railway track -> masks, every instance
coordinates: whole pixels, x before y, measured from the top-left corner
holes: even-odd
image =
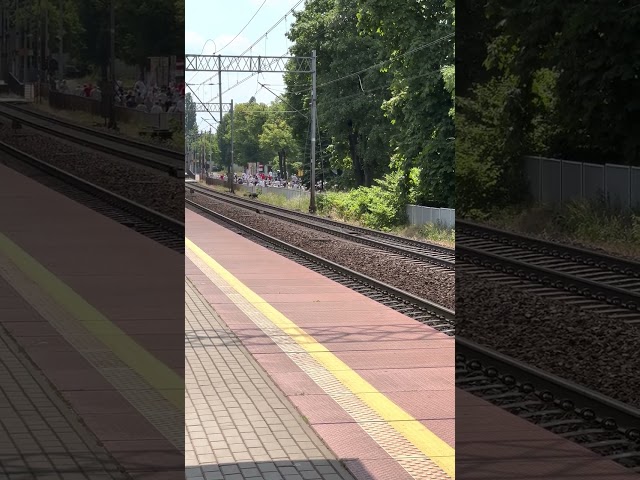
[[[1,163],[95,211],[139,233],[168,248],[180,253],[184,253],[184,223],[119,195],[67,172],[42,160],[25,153],[3,142],[0,142],[0,152],[3,152]]]
[[[455,250],[440,246],[413,240],[360,227],[353,226],[312,215],[306,214],[268,205],[261,202],[247,200],[224,194],[190,183],[188,188],[198,194],[259,213],[265,213],[272,217],[290,222],[325,233],[388,252],[392,255],[409,258],[419,262],[434,265],[453,274],[455,269]]]
[[[246,237],[259,244],[320,274],[368,297],[405,315],[451,336],[455,334],[454,312],[444,307],[420,298],[367,276],[354,271],[287,243],[235,221],[189,199],[185,199],[186,206],[195,212],[237,233]]]
[[[611,319],[633,324],[640,324],[640,263],[630,261],[586,250],[548,242],[459,220],[456,224],[456,253],[458,257],[460,271],[466,271],[495,282],[526,290],[538,296],[552,298],[577,307],[606,316]]]
[[[535,424],[565,439],[576,443],[635,472],[640,473],[640,410],[631,407],[578,385],[545,372],[457,336],[456,341],[456,387],[483,399],[517,416]]]
[[[632,471],[640,472],[640,411],[580,386],[537,369],[457,336],[456,341],[456,387],[484,399],[509,412],[621,464]],[[455,333],[454,313],[340,266],[232,220],[191,200],[185,199],[188,208],[292,260],[389,307],[451,336]]]
[[[167,173],[178,178],[184,177],[184,154],[153,145],[106,133],[95,129],[74,124],[8,103],[1,103],[0,108],[0,115],[19,122],[29,127],[60,138],[142,165]]]

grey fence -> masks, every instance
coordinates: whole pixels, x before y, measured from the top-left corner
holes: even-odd
[[[623,208],[640,208],[640,168],[613,164],[602,165],[538,157],[529,156],[524,158],[526,175],[529,182],[530,191],[536,203],[551,205],[579,199],[597,200],[604,198],[612,206]]]
[[[408,221],[412,225],[422,225],[430,223],[440,224],[448,228],[455,228],[455,209],[441,208],[437,208],[414,205],[406,205]]]
[[[411,225],[423,225],[429,223],[439,224],[447,228],[455,228],[455,210],[446,208],[436,208],[413,205],[407,205],[407,212],[408,220]],[[236,185],[233,187],[239,192],[262,193],[273,193],[281,195],[285,195],[288,199],[295,198],[303,198],[308,199],[310,195],[308,191],[297,189],[290,189],[271,187],[260,187],[241,185]],[[210,184],[227,186],[228,182],[212,178],[207,178],[205,183]]]

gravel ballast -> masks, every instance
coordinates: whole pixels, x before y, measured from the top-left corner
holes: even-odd
[[[169,176],[164,173],[109,155],[91,150],[24,127],[18,131],[11,129],[11,123],[5,118],[0,118],[0,140],[21,151],[49,163],[54,166],[124,197],[176,219],[184,219],[184,180]]]
[[[457,276],[456,334],[541,369],[594,390],[640,409],[640,330],[622,322],[617,322],[556,300],[544,299],[520,290],[497,284],[469,273],[459,272]]]
[[[408,259],[393,257],[386,253],[345,240],[335,238],[323,233],[270,217],[266,214],[260,214],[197,194],[188,194],[198,203],[214,211],[266,234],[353,270],[386,283],[395,287],[453,310],[455,309],[455,277],[451,274]]]

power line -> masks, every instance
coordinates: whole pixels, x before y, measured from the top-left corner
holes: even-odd
[[[300,0],[268,30],[260,37],[249,47],[243,52],[239,55],[241,56],[251,50],[265,37],[273,30],[284,20],[286,19],[288,15],[294,11],[304,0]]]
[[[323,83],[317,86],[316,88],[320,88],[325,86],[331,84],[335,83],[344,79],[353,77],[372,69],[380,67],[394,60],[394,58],[390,58],[361,70],[343,76]],[[395,58],[400,58],[428,47],[433,45],[443,40],[445,40],[454,36],[454,33],[450,33],[433,41],[423,44],[408,51]],[[304,89],[296,92],[289,92],[292,94],[297,94],[308,90]]]
[[[362,96],[368,93],[374,92],[383,89],[391,87],[391,83],[378,87],[364,91],[361,91],[357,93],[340,97],[333,98],[332,100],[343,100],[359,96]],[[401,81],[408,81],[423,77],[432,74],[437,73],[441,71],[441,69],[431,71],[418,75],[401,79]]]
[[[309,117],[293,107],[284,99],[282,97],[271,90],[263,84],[259,84],[287,105],[306,119],[309,119]]]
[[[211,115],[212,119],[216,120],[213,114],[200,99],[191,87],[192,86],[187,85],[189,89],[200,103],[201,104],[205,106],[205,108],[210,115]]]
[[[258,9],[251,18],[234,38],[223,47],[215,53],[219,54],[242,34],[242,33],[252,21],[260,11],[265,4],[267,0],[264,0],[263,2]]]
[[[244,55],[251,50],[264,38],[280,24],[284,20],[288,17],[288,15],[292,13],[304,0],[300,0],[271,27],[249,47],[238,56]],[[245,80],[252,77],[258,73],[254,73],[245,79]],[[288,53],[284,53],[280,58],[284,57]],[[244,80],[235,85],[237,86],[240,83],[244,82]],[[214,77],[212,75],[207,81]]]
[[[227,93],[234,88],[238,86],[257,75],[258,75],[266,72],[255,72],[250,74],[241,80],[238,81],[233,85],[229,87],[221,93],[223,94]],[[211,102],[219,98],[220,95],[216,95],[216,96],[210,99],[209,102]],[[277,58],[282,58],[286,56],[288,54],[286,53]]]

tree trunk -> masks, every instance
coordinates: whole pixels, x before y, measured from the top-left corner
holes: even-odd
[[[352,161],[354,177],[357,187],[364,185],[363,171],[362,166],[361,159],[358,153],[358,137],[359,137],[357,129],[353,130],[353,128],[348,137],[349,141],[349,146],[350,154]]]

